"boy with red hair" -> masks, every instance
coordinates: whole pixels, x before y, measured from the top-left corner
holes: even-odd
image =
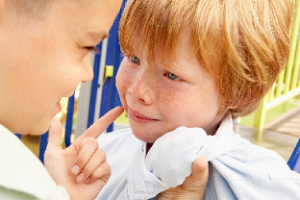
[[[129,0],[127,4],[120,23],[120,44],[125,56],[117,73],[116,84],[121,100],[130,122],[130,129],[103,135],[98,140],[100,146],[107,154],[108,162],[112,168],[112,175],[109,182],[99,194],[98,199],[147,199],[161,197],[171,188],[180,186],[191,173],[193,161],[200,155],[205,156],[210,162],[210,175],[204,199],[300,199],[300,175],[290,170],[283,159],[275,152],[253,145],[233,132],[233,118],[247,115],[255,110],[286,64],[289,54],[289,33],[294,11],[294,0],[156,0]],[[169,199],[177,199],[175,194]]]

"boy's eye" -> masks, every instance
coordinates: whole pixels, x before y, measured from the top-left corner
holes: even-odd
[[[140,61],[137,57],[133,56],[129,56],[130,61],[137,64],[140,64]]]
[[[98,52],[99,54],[99,49],[95,46],[89,46],[91,47],[86,47],[87,49],[93,53],[97,54]]]
[[[168,78],[172,80],[181,80],[179,77],[174,74],[170,72],[168,72],[167,75]]]

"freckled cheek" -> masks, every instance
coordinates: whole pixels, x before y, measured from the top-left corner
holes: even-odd
[[[173,123],[175,119],[177,119],[180,114],[185,111],[185,108],[184,108],[187,102],[185,92],[184,92],[180,90],[171,90],[165,89],[167,90],[161,89],[158,96],[157,102],[159,106],[161,111],[168,121],[173,121]]]
[[[189,124],[188,116],[190,115],[189,111],[187,107],[190,103],[187,99],[188,97],[185,92],[181,91],[182,90],[178,91],[173,90],[175,91],[164,91],[160,92],[159,98],[158,102],[160,110],[164,118],[166,124],[165,126],[165,130],[167,131],[171,131],[180,126],[188,126]]]
[[[160,102],[161,106],[164,106],[162,107],[167,108],[167,110],[171,112],[178,109],[181,104],[183,100],[182,95],[180,95],[180,92],[172,91],[161,91],[160,90],[159,95],[160,93],[158,101]]]
[[[129,74],[129,71],[121,67],[120,67],[116,77],[116,86],[122,102],[125,100],[125,95],[128,90],[132,84],[132,76],[130,72]]]
[[[163,111],[163,112],[169,123],[170,129],[175,128],[179,126],[196,127],[201,127],[205,125],[209,119],[215,115],[218,109],[218,103],[217,96],[213,95],[211,91],[202,90],[196,89],[191,90],[187,90],[169,91],[162,92],[159,98],[160,102],[160,107]]]

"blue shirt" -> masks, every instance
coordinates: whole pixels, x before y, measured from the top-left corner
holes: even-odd
[[[209,180],[203,200],[232,200],[236,199],[249,200],[300,200],[300,174],[290,170],[285,161],[275,152],[252,144],[238,135],[234,133],[232,120],[229,113],[221,123],[219,128],[214,136],[207,136],[205,132],[199,128],[191,128],[181,127],[171,132],[166,134],[157,140],[147,155],[145,153],[145,143],[135,138],[130,129],[123,130],[102,135],[98,139],[99,147],[103,149],[106,153],[108,162],[111,166],[112,174],[109,180],[96,199],[98,200],[151,199],[164,190],[174,186],[174,184],[180,185],[191,172],[192,163],[195,158],[200,155],[207,157],[210,162],[210,173]]]

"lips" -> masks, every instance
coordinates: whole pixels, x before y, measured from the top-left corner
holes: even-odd
[[[128,116],[133,120],[136,122],[141,123],[148,123],[160,121],[157,119],[151,118],[141,114],[140,113],[129,108],[128,109]]]

